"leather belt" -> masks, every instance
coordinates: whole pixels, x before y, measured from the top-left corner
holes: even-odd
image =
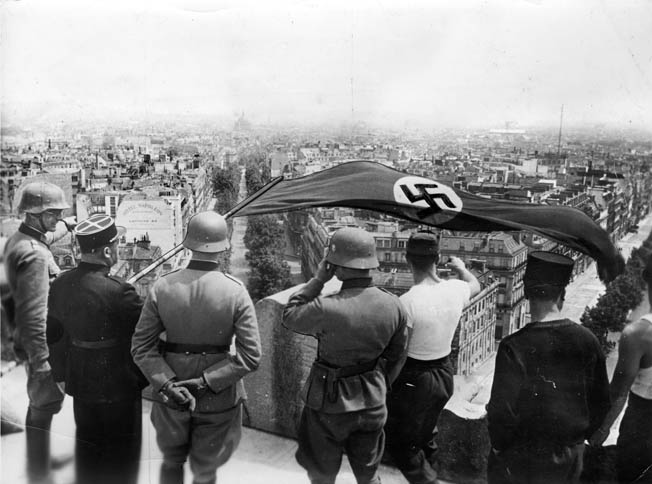
[[[356,365],[352,365],[341,367],[333,367],[326,363],[318,360],[313,363],[319,366],[323,369],[327,369],[326,382],[326,395],[329,401],[333,403],[337,400],[338,394],[338,380],[344,378],[362,374],[374,370],[378,363],[378,359],[361,363]]]
[[[212,354],[227,353],[231,350],[229,345],[215,345],[201,344],[177,343],[166,341],[160,341],[159,348],[161,352],[195,354]]]
[[[118,338],[111,338],[103,340],[91,341],[86,341],[78,340],[73,338],[71,341],[72,345],[79,348],[88,349],[103,349],[110,348],[118,346],[119,342]]]
[[[429,360],[421,360],[409,357],[406,358],[405,365],[406,367],[430,369],[428,368],[436,368],[449,363],[450,359],[450,354],[441,358]]]

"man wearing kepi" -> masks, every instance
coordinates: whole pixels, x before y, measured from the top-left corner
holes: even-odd
[[[488,479],[490,483],[578,483],[582,467],[584,443],[600,425],[610,406],[608,382],[604,356],[597,339],[588,329],[561,316],[566,286],[569,282],[573,266],[573,260],[559,254],[545,252],[529,253],[524,279],[525,294],[529,301],[532,322],[517,332],[504,338],[499,346],[490,401],[487,407],[489,431],[492,446],[488,466]]]
[[[27,464],[29,479],[35,481],[47,479],[50,465],[50,429],[53,415],[59,412],[63,404],[64,392],[54,380],[48,360],[49,352],[46,340],[46,320],[49,285],[60,272],[49,249],[49,244],[64,236],[68,230],[74,228],[74,218],[62,219],[63,211],[69,207],[62,190],[54,184],[43,182],[33,182],[22,188],[18,208],[18,213],[25,213],[25,217],[17,232],[8,239],[5,248],[5,271],[11,294],[8,311],[14,330],[15,351],[18,357],[26,360],[27,386],[29,405],[26,420]]]
[[[141,438],[142,416],[141,393],[145,380],[133,361],[130,354],[131,340],[143,303],[133,286],[120,278],[109,275],[110,268],[118,262],[118,238],[125,233],[124,227],[116,227],[112,218],[103,214],[96,214],[83,221],[76,227],[75,232],[81,251],[81,261],[78,267],[63,274],[55,280],[51,287],[47,323],[48,343],[63,342],[66,352],[65,364],[61,371],[64,377],[66,393],[73,397],[76,428],[76,454],[77,484],[115,483],[126,484],[137,482]]]
[[[239,443],[241,435],[241,404],[246,395],[241,378],[258,367],[261,351],[257,321],[253,304],[242,283],[218,270],[218,254],[229,248],[226,220],[215,211],[197,213],[189,222],[183,245],[192,251],[192,257],[187,267],[168,274],[156,281],[149,293],[133,338],[132,356],[151,384],[155,398],[151,418],[157,433],[157,442],[163,454],[160,482],[164,484],[183,483],[183,463],[189,458],[195,484],[216,483],[216,469],[228,460]],[[235,355],[228,353],[235,335]],[[159,341],[164,331],[166,339]]]
[[[283,323],[288,329],[318,338],[318,352],[306,384],[305,405],[299,426],[297,460],[306,470],[312,484],[333,484],[340,468],[342,457],[345,450],[358,483],[380,483],[377,471],[384,447],[383,427],[387,419],[386,400],[387,385],[395,379],[402,365],[407,341],[407,321],[405,311],[398,298],[373,286],[370,271],[378,266],[374,238],[363,230],[355,228],[342,228],[332,235],[326,258],[321,262],[315,275],[306,285],[291,297],[284,310]],[[319,297],[324,284],[334,276],[342,281],[340,293],[329,297]]]
[[[431,232],[417,232],[409,238],[406,250],[406,259],[413,273],[415,285],[400,298],[407,311],[411,330],[406,362],[388,398],[387,448],[396,465],[411,484],[433,484],[437,482],[437,472],[431,464],[435,456],[434,433],[439,415],[454,392],[453,369],[449,357],[453,338],[464,308],[480,290],[480,283],[465,267],[463,261],[453,256],[447,265],[457,274],[459,279],[441,280],[437,274],[437,263],[439,259],[438,236]]]

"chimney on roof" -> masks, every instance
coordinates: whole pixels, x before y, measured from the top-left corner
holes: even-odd
[[[150,249],[151,242],[147,233],[146,234],[142,236],[140,240],[136,243],[137,246],[146,250]]]

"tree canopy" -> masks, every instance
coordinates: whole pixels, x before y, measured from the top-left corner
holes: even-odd
[[[213,194],[217,201],[217,210],[221,213],[225,213],[233,207],[237,201],[241,176],[241,172],[237,165],[233,164],[229,164],[224,168],[214,168],[212,175],[212,182]]]
[[[251,268],[248,287],[252,299],[257,300],[285,289],[291,285],[290,268],[283,258],[285,247],[285,231],[277,216],[271,215],[249,217],[244,242],[248,250],[246,258]]]
[[[625,267],[625,272],[608,284],[604,293],[598,299],[595,306],[591,308],[587,307],[580,319],[583,325],[592,331],[598,339],[605,352],[609,353],[616,344],[608,339],[609,331],[621,331],[626,324],[629,311],[637,307],[641,302],[646,286],[640,275],[645,263],[652,253],[652,232],[641,246],[632,251]]]

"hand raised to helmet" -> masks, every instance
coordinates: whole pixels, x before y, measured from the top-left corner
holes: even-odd
[[[318,267],[314,277],[324,283],[328,281],[334,276],[335,272],[335,266],[327,261],[325,257],[320,263]]]

